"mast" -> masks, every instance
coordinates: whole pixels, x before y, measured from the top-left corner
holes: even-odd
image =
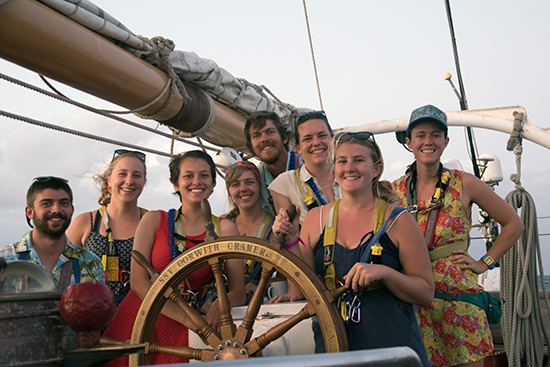
[[[465,93],[464,85],[461,73],[457,47],[451,13],[450,4],[449,0],[445,0],[445,4],[451,37],[455,62],[460,93],[459,98],[460,106],[462,111],[468,110],[468,106]],[[470,155],[472,162],[474,173],[476,177],[480,178],[481,176],[479,170],[475,149],[473,143],[473,136],[472,131],[470,127],[466,127],[467,134],[469,145],[470,151]]]

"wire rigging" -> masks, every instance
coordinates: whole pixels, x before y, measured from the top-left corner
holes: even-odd
[[[468,105],[465,92],[460,66],[456,41],[449,0],[445,0],[446,9],[452,44],[458,81],[459,85],[460,93],[459,101],[460,101],[461,110],[468,110]],[[480,174],[477,159],[477,147],[475,144],[475,140],[473,136],[473,132],[470,127],[466,127],[466,132],[469,144],[470,151],[469,152],[472,163],[475,176],[479,178],[481,177]]]
[[[303,4],[306,24],[308,35],[310,46],[313,64],[314,71],[316,82],[318,93],[320,105],[320,109],[324,111],[323,104],[321,94],[320,86],[317,69],[316,64],[312,39],[311,34],[308,17],[307,11],[306,2],[307,1],[303,0]]]
[[[127,143],[121,142],[117,140],[102,137],[92,134],[86,133],[72,129],[66,128],[56,125],[40,121],[30,118],[15,114],[2,110],[0,110],[0,116],[2,116],[26,122],[34,125],[48,128],[54,130],[78,136],[94,140],[112,144],[138,150],[144,151],[155,154],[168,157],[174,156],[171,154],[156,150]]]
[[[2,73],[0,73],[0,78],[12,83],[53,98],[75,106],[100,115],[146,131],[158,135],[187,144],[203,149],[203,148],[217,153],[219,149],[210,147],[203,144],[199,144],[181,137],[163,132],[131,121],[118,116],[116,116],[108,112],[97,109],[73,100],[64,96],[53,93],[9,76]],[[121,145],[125,143],[120,143]]]

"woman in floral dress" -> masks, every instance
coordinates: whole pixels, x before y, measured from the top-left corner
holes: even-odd
[[[401,205],[408,207],[415,217],[424,235],[430,254],[435,286],[435,297],[431,305],[422,307],[416,306],[417,318],[430,362],[434,366],[450,366],[469,363],[478,366],[483,366],[483,359],[493,351],[493,342],[486,314],[483,309],[471,303],[459,300],[463,294],[478,295],[484,290],[477,282],[478,274],[494,268],[494,264],[512,247],[523,231],[522,221],[509,205],[492,191],[489,186],[471,174],[462,171],[444,169],[439,160],[449,141],[445,113],[434,106],[428,105],[418,108],[412,112],[407,132],[406,144],[414,153],[416,160],[407,170],[405,175],[393,182],[394,188],[401,199]],[[471,226],[471,210],[473,202],[485,211],[503,227],[501,233],[491,249],[479,260],[473,259],[467,251]]]

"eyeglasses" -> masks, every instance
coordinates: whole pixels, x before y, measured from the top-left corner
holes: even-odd
[[[52,176],[41,176],[33,178],[32,182],[33,184],[37,182],[42,182],[57,181],[62,183],[66,183],[70,182],[66,179],[58,177]]]
[[[375,144],[374,134],[370,132],[363,131],[361,132],[345,132],[339,133],[335,136],[334,140],[337,142],[342,143],[352,139],[353,138],[357,140],[367,140],[372,137],[372,140]]]
[[[116,156],[129,153],[136,155],[138,158],[144,162],[145,162],[146,157],[145,153],[143,153],[139,151],[133,151],[125,149],[118,149],[116,150],[115,150],[112,158],[112,162],[114,160]]]

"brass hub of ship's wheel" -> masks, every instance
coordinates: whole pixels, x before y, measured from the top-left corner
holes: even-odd
[[[337,296],[336,292],[330,293],[307,264],[274,241],[267,241],[249,237],[222,237],[217,239],[212,239],[185,252],[168,265],[161,274],[156,273],[150,266],[137,259],[139,263],[148,267],[155,280],[143,301],[135,322],[131,340],[132,344],[146,343],[147,347],[144,354],[130,356],[130,366],[149,364],[151,354],[158,353],[170,354],[183,358],[206,361],[249,358],[267,345],[281,336],[300,321],[316,315],[322,331],[327,352],[347,351],[347,340],[343,322],[333,302]],[[283,274],[298,287],[308,302],[300,312],[270,329],[265,333],[251,340],[255,318],[259,311],[270,278],[275,270]],[[222,265],[224,260],[233,258],[252,259],[262,263],[261,279],[249,305],[241,325],[237,328],[233,322],[230,305],[224,283]],[[179,292],[179,285],[191,273],[205,265],[210,265],[216,280],[221,318],[221,324],[219,333],[211,328],[204,318],[183,301]],[[212,349],[199,349],[188,347],[175,347],[158,345],[154,342],[153,337],[156,321],[167,299],[175,302],[196,327]]]

